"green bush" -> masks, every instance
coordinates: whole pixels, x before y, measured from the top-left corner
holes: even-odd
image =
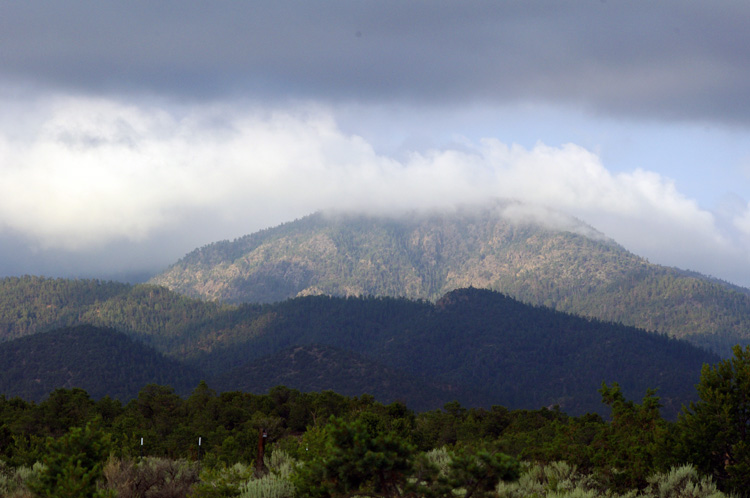
[[[48,454],[43,458],[44,467],[35,478],[30,480],[28,484],[29,489],[40,497],[58,498],[103,497],[111,495],[100,488],[103,475],[103,469],[110,450],[109,437],[99,430],[95,423],[89,423],[84,428],[74,427],[65,435],[57,439],[48,439]]]
[[[292,498],[294,495],[294,486],[289,480],[273,473],[271,473],[261,478],[250,480],[240,487],[240,493],[239,498]]]
[[[445,447],[441,447],[429,451],[424,454],[426,461],[437,469],[440,476],[447,476],[452,458],[450,452]]]
[[[314,454],[314,458],[296,468],[292,479],[300,496],[311,497],[354,496],[358,492],[373,494],[386,497],[395,496],[396,490],[403,487],[411,472],[414,455],[413,448],[405,442],[392,434],[379,434],[374,437],[368,432],[367,427],[361,420],[346,422],[339,418],[333,418],[326,428],[323,450]]]
[[[288,498],[294,496],[294,488],[289,478],[296,464],[295,460],[284,451],[279,449],[275,449],[265,455],[264,462],[269,474],[260,478],[254,478],[254,467],[236,463],[233,467],[206,469],[201,473],[201,482],[195,486],[190,496],[192,498],[219,498],[230,497],[253,498]]]
[[[646,491],[655,497],[662,498],[718,498],[726,496],[718,490],[716,485],[710,477],[700,478],[695,468],[691,465],[685,465],[680,467],[672,468],[669,472],[656,474],[649,479],[649,486]]]
[[[676,467],[665,473],[657,473],[648,478],[649,485],[641,491],[635,490],[626,491],[621,494],[616,493],[596,482],[592,475],[579,473],[576,468],[562,461],[545,465],[539,464],[527,465],[518,481],[513,483],[501,482],[496,489],[498,498],[596,498],[600,497],[615,498],[727,498],[717,488],[710,478],[701,478],[691,465]]]
[[[492,495],[498,483],[518,480],[520,472],[520,466],[516,460],[502,453],[493,453],[486,451],[479,451],[475,453],[460,451],[452,454],[451,460],[445,480],[449,487],[455,490],[463,490],[465,497],[488,497]]]
[[[0,496],[7,498],[23,498],[32,497],[31,492],[26,485],[29,481],[37,478],[44,468],[41,463],[37,463],[32,467],[20,466],[16,468],[12,468],[2,461],[0,461]]]
[[[253,466],[249,466],[241,463],[236,464],[228,467],[220,467],[204,468],[200,474],[200,482],[194,486],[190,495],[191,498],[214,498],[235,497],[239,495],[244,484],[252,478],[254,471]]]
[[[590,476],[579,473],[576,468],[565,462],[554,462],[547,464],[526,464],[524,471],[516,482],[500,482],[495,489],[501,498],[524,498],[530,496],[542,497],[566,495],[574,492],[583,496],[598,496],[595,482]]]
[[[275,449],[269,454],[267,453],[264,458],[264,462],[266,467],[270,472],[278,477],[285,479],[289,478],[296,465],[296,460],[293,458],[286,452],[280,449]]]
[[[120,460],[110,459],[105,467],[104,474],[107,490],[115,494],[119,498],[185,498],[199,479],[199,467],[197,463],[180,460],[170,460],[158,458],[146,458],[137,463],[130,459]]]

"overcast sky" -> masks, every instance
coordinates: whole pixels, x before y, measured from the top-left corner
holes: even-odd
[[[750,287],[750,3],[742,1],[694,2],[681,0],[637,1],[282,1],[41,2],[33,1],[0,3],[0,274],[137,279],[154,274],[193,249],[217,240],[231,239],[327,208],[406,209],[505,198],[537,203],[572,214],[653,262],[697,271]]]

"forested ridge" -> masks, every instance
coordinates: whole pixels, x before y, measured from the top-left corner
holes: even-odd
[[[339,296],[392,296],[435,301],[451,290],[472,286],[500,291],[526,302],[669,334],[728,355],[733,344],[750,340],[750,291],[692,272],[656,265],[629,252],[582,222],[556,213],[546,214],[557,221],[549,223],[524,213],[522,205],[499,202],[493,205],[460,209],[450,213],[413,213],[390,217],[319,213],[231,241],[222,241],[195,250],[150,281],[186,295],[224,302],[274,302],[297,296],[320,294]]]
[[[217,379],[222,389],[264,389],[294,381],[289,387],[312,389],[336,387],[344,394],[356,395],[364,385],[385,402],[401,399],[414,409],[432,409],[454,399],[470,406],[490,406],[498,403],[515,409],[557,405],[573,415],[602,409],[595,390],[602,381],[619,382],[628,397],[653,387],[659,389],[666,416],[674,417],[682,404],[689,402],[701,365],[717,358],[684,342],[625,326],[563,313],[543,307],[524,304],[500,293],[479,289],[453,290],[436,303],[388,297],[354,298],[308,296],[266,305],[228,305],[191,299],[152,285],[125,286],[113,283],[51,280],[29,277],[2,281],[5,288],[21,287],[25,292],[3,293],[5,316],[14,316],[8,296],[32,296],[30,306],[23,305],[34,319],[24,323],[26,329],[6,320],[4,329],[28,334],[85,324],[116,329],[189,368],[206,380]],[[325,368],[311,361],[305,363],[313,372],[300,370],[300,363],[273,360],[275,356],[298,346],[324,355]],[[24,343],[18,339],[2,345],[19,357],[28,346],[45,341],[44,336]],[[387,389],[397,378],[421,388],[409,390]],[[39,388],[12,392],[38,400]],[[65,306],[59,295],[71,295],[72,307]],[[90,354],[97,356],[98,343],[92,341]],[[12,385],[35,387],[26,380]],[[363,366],[358,369],[349,368],[359,361]],[[77,287],[86,295],[76,298]],[[8,366],[8,372],[24,373]],[[94,375],[101,383],[107,378]],[[50,366],[58,361],[50,356]]]
[[[408,374],[467,389],[465,394],[458,388],[453,397],[466,402],[478,399],[498,399],[512,407],[534,407],[558,404],[573,414],[601,408],[595,390],[602,381],[619,381],[629,396],[650,387],[660,388],[667,411],[673,415],[689,397],[703,363],[715,361],[716,357],[685,342],[623,326],[556,312],[547,308],[529,306],[495,292],[477,289],[465,289],[451,292],[435,304],[385,298],[336,298],[317,296],[295,299],[276,305],[264,332],[250,341],[228,344],[199,355],[191,363],[212,372],[265,356],[269,353],[296,345],[324,344],[350,350]]]
[[[0,280],[0,339],[6,340],[70,325],[89,324],[115,328],[132,335],[166,353],[179,349],[182,342],[188,342],[210,322],[212,329],[220,329],[237,314],[238,307],[203,301],[185,297],[161,287],[149,285],[133,285],[107,281],[80,279],[51,279],[33,276],[9,277]]]
[[[350,351],[322,344],[308,344],[286,348],[273,354],[245,363],[214,378],[209,382],[219,391],[240,390],[246,392],[265,392],[277,385],[291,386],[304,392],[331,390],[343,395],[356,396],[365,392],[384,404],[399,401],[406,403],[412,410],[423,411],[442,406],[446,401],[460,397],[470,406],[480,406],[486,404],[488,400],[486,395],[474,392],[465,386],[427,379],[423,376],[386,366],[381,362]]]
[[[56,388],[84,388],[95,400],[107,396],[125,401],[135,398],[142,387],[149,383],[158,383],[173,386],[180,394],[187,394],[204,377],[201,372],[174,359],[169,358],[120,332],[87,325],[66,327],[24,337],[11,341],[0,343],[0,392],[11,397],[17,396],[30,400],[41,400]]]

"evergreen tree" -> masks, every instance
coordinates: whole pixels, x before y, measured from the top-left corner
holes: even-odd
[[[385,434],[372,437],[363,421],[345,422],[341,419],[333,418],[328,427],[329,439],[322,455],[306,463],[298,472],[295,479],[295,486],[299,496],[326,497],[351,496],[355,494],[370,496],[398,497],[411,474],[413,458],[413,447],[391,435]]]
[[[640,405],[626,399],[622,393],[619,385],[615,382],[611,388],[604,384],[600,390],[604,403],[612,408],[612,421],[603,428],[594,442],[597,452],[594,457],[595,462],[606,479],[614,488],[621,489],[645,488],[649,475],[664,468],[664,452],[669,427],[659,412],[660,404],[654,390],[648,390]]]
[[[516,481],[520,475],[520,465],[516,460],[507,455],[500,453],[493,453],[486,451],[478,451],[475,455],[463,451],[453,454],[446,479],[449,489],[465,489],[464,498],[478,498],[495,496],[494,491],[499,481]]]
[[[686,462],[691,462],[702,472],[712,475],[723,489],[744,493],[750,490],[750,399],[750,345],[743,349],[738,345],[733,348],[733,357],[714,365],[704,365],[697,389],[701,401],[692,404],[681,415],[678,422],[681,456]]]
[[[474,453],[462,451],[449,455],[450,464],[442,471],[423,454],[416,454],[414,447],[392,432],[372,434],[362,417],[350,423],[333,417],[327,427],[328,439],[322,451],[296,470],[294,480],[297,496],[326,498],[360,496],[391,498],[405,498],[453,496],[455,489],[462,489],[466,498],[477,498],[490,496],[499,481],[517,480],[520,472],[518,461],[506,455],[482,451]]]
[[[67,434],[56,440],[49,438],[48,443],[48,452],[44,459],[44,468],[37,480],[33,481],[29,487],[40,497],[60,498],[103,497],[110,495],[97,487],[103,473],[103,467],[109,455],[110,447],[109,437],[102,432],[95,423],[88,423],[84,428],[74,427]]]

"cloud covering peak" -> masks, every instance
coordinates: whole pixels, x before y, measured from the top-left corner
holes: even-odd
[[[0,224],[8,233],[19,234],[40,250],[86,251],[123,241],[144,243],[183,232],[182,251],[222,238],[238,236],[323,209],[385,211],[448,207],[497,199],[513,199],[564,211],[583,219],[633,251],[655,259],[721,276],[722,267],[695,266],[706,253],[731,255],[735,261],[748,248],[736,245],[718,229],[714,215],[700,208],[696,202],[679,193],[672,181],[652,171],[609,172],[595,153],[577,145],[548,146],[540,142],[530,149],[491,138],[463,142],[461,147],[414,151],[399,158],[378,153],[365,138],[341,131],[331,110],[313,105],[285,111],[211,105],[178,112],[155,106],[140,106],[103,98],[59,97],[38,105],[37,127],[21,138],[7,130],[0,137]],[[748,230],[747,212],[737,212],[735,222],[738,233]]]

